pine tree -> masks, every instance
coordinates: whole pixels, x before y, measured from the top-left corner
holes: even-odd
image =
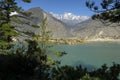
[[[0,50],[6,50],[10,48],[11,46],[10,42],[12,41],[12,37],[15,36],[17,36],[17,34],[15,30],[14,29],[14,28],[10,23],[11,20],[10,19],[11,15],[10,17],[10,13],[16,11],[20,10],[18,6],[17,7],[17,2],[14,0],[0,0]],[[25,2],[29,2],[32,0],[22,0]]]
[[[97,19],[109,22],[113,22],[111,23],[115,22],[118,22],[119,24],[120,20],[120,0],[101,0],[103,1],[99,4],[101,5],[95,5],[95,2],[94,1],[90,1],[90,0],[86,2],[86,6],[91,10],[97,14],[95,14],[91,17],[94,19]]]

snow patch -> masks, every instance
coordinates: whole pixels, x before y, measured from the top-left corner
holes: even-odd
[[[17,15],[19,14],[15,11],[16,12],[11,12],[10,16]]]

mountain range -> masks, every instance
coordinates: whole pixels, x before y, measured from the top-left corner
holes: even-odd
[[[72,13],[65,12],[64,14],[56,14],[51,12],[50,14],[52,14],[52,16],[58,19],[66,24],[70,27],[73,27],[77,24],[86,20],[90,18],[91,17],[85,16],[79,16]]]
[[[32,33],[39,34],[40,34],[40,28],[36,28],[35,25],[40,25],[42,20],[47,17],[47,31],[50,31],[52,36],[52,38],[63,39],[63,38],[68,39],[70,38],[75,39],[83,39],[100,38],[104,38],[108,37],[109,38],[113,38],[118,39],[120,36],[120,28],[118,24],[116,23],[115,23],[108,25],[104,24],[100,21],[96,20],[93,20],[86,16],[76,16],[71,13],[66,13],[63,15],[59,15],[52,13],[48,13],[41,9],[42,8],[36,7],[37,8],[32,8],[24,12],[29,13],[31,13],[31,15],[27,15],[23,13],[15,13],[12,15],[11,16],[12,21],[11,22],[15,28],[18,33],[19,31],[20,35],[17,37],[16,38],[22,41],[25,39],[32,38]],[[72,25],[72,29],[71,27]],[[70,24],[71,23],[73,24]]]

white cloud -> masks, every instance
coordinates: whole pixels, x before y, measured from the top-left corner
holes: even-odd
[[[17,15],[19,14],[15,11],[16,12],[11,12],[10,16]]]
[[[70,26],[74,26],[74,25],[86,20],[90,18],[91,17],[85,16],[79,16],[72,13],[65,12],[64,14],[56,14],[52,12],[49,13],[51,14],[56,18],[62,21],[68,25]]]

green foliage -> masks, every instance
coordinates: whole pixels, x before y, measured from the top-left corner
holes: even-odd
[[[42,51],[44,51],[46,53],[47,48],[49,48],[48,43],[49,40],[51,36],[50,37],[50,33],[51,32],[47,31],[46,27],[47,29],[47,22],[46,24],[47,18],[44,18],[41,23],[39,27],[39,24],[38,26],[40,30],[40,34],[38,35],[33,36],[35,37],[35,41],[36,39],[40,44]]]
[[[51,75],[52,73],[51,80],[119,80],[118,75],[119,77],[120,71],[120,64],[117,64],[113,63],[113,65],[109,67],[108,68],[105,64],[101,66],[102,67],[92,71],[87,71],[87,69],[82,67],[81,65],[79,66],[73,67],[69,66],[65,66],[54,68],[52,70]]]
[[[58,64],[56,63],[58,62],[50,59],[52,58],[50,58],[49,54],[48,49],[52,47],[49,43],[48,43],[51,37],[50,32],[51,31],[47,31],[47,18],[44,18],[41,23],[40,26],[38,26],[40,29],[40,34],[39,35],[35,35],[35,40],[39,41],[37,42],[40,43],[41,51],[43,51],[43,53],[45,53],[48,57],[49,55],[49,57],[50,61],[50,62],[48,61],[49,64],[51,62],[51,64]],[[57,57],[61,57],[65,54],[67,53],[63,52],[57,51],[55,52],[57,56]],[[53,63],[53,62],[54,62],[55,63]]]
[[[35,59],[36,58],[32,58],[32,59],[28,57],[21,55],[21,56],[17,54],[11,55],[12,54],[8,55],[2,55],[4,54],[1,55],[0,53],[0,79],[3,80],[30,80],[35,79],[35,77],[33,78],[35,72],[35,68],[36,68],[38,64]]]
[[[5,37],[4,38],[6,42],[8,38],[10,36],[17,36],[17,34],[14,30],[14,26],[13,28],[10,24],[3,24],[0,29],[1,31],[1,37]],[[4,35],[3,36],[3,34],[4,34]],[[8,39],[8,41],[9,41],[9,40]]]
[[[47,31],[46,27],[47,29],[47,22],[46,24],[47,18],[45,18],[42,20],[42,24],[40,26],[40,31],[41,43],[42,46],[47,44],[47,43],[50,38],[50,33],[51,32]]]
[[[30,3],[32,1],[30,0],[21,0],[24,2]]]
[[[25,32],[21,32],[28,35],[32,37],[36,34],[35,33],[31,31],[27,31]]]
[[[14,0],[0,0],[0,48],[1,50],[8,49],[9,49],[11,45],[10,44],[11,40],[12,42],[12,37],[19,35],[15,32],[15,31],[13,26],[10,25],[11,17],[10,18],[10,13],[16,11],[20,11],[20,9],[17,5],[16,1]],[[25,2],[29,2],[32,0],[22,0]],[[22,21],[15,20],[20,23]]]
[[[83,78],[79,80],[102,80],[98,78],[90,77],[87,73],[86,75],[82,77]]]
[[[114,64],[110,67],[106,67],[108,66],[106,64],[102,65],[102,67],[98,69],[91,72],[90,75],[90,76],[102,78],[100,79],[104,80],[108,80],[112,79],[115,80],[119,80],[118,77],[120,73],[120,64],[118,64],[112,63]]]
[[[41,23],[40,26],[38,24],[37,27],[39,27],[40,30],[40,34],[36,35],[34,35],[34,39],[38,42],[41,50],[41,55],[45,55],[47,58],[47,59],[46,63],[50,65],[55,63],[52,62],[56,62],[50,58],[48,50],[51,46],[48,44],[48,42],[50,38],[50,34],[46,29],[47,25],[46,20],[47,22],[47,18],[44,18]]]
[[[36,49],[39,48],[38,50],[40,50],[39,53],[37,54],[37,57],[40,57],[36,59],[39,60],[40,63],[39,72],[38,74],[39,77],[38,78],[43,80],[47,80],[48,79],[48,77],[50,70],[53,67],[53,65],[55,65],[55,61],[49,56],[49,54],[48,54],[48,48],[50,47],[48,46],[48,40],[49,40],[50,36],[49,36],[49,33],[47,32],[46,27],[47,27],[46,21],[47,21],[47,18],[44,18],[41,23],[41,25],[39,26],[37,25],[37,27],[39,27],[40,30],[40,34],[37,35],[34,35],[34,41],[33,44],[29,46],[31,46],[30,50],[27,51],[30,51],[29,53],[31,52],[34,52],[34,51],[30,51],[30,50],[32,50],[36,48]],[[37,48],[32,45],[35,45],[37,43],[38,44],[39,43],[39,46],[37,46]],[[34,50],[37,51],[37,50]],[[34,43],[34,42],[36,42]],[[37,53],[37,52],[36,53]]]
[[[4,53],[2,51],[2,49],[8,49],[10,45],[10,44],[4,41],[0,41],[0,53]]]
[[[0,3],[0,17],[1,15],[0,20],[1,20],[0,25],[4,22],[4,23],[8,23],[10,20],[10,12],[12,12],[18,10],[17,3],[16,4],[15,0],[1,0]]]
[[[62,56],[62,53],[60,52],[56,52],[57,56]]]
[[[93,15],[92,17],[93,19],[97,19],[109,22],[120,22],[120,17],[119,19],[120,15],[120,0],[102,0],[102,2],[100,4],[101,7],[100,7],[97,5],[96,7],[95,2],[91,1],[87,1],[86,4],[87,7],[91,10],[97,13],[98,14]]]
[[[33,24],[32,27],[37,28],[41,27],[40,26],[36,24]]]
[[[56,54],[58,57],[62,57],[63,55],[67,54],[64,50],[64,52],[57,51]]]
[[[34,40],[31,41],[31,40],[26,41],[28,42],[28,48],[26,52],[26,56],[30,58],[31,59],[35,59],[38,64],[37,66],[38,70],[37,68],[37,74],[36,75],[38,79],[47,80],[48,77],[46,76],[50,73],[48,73],[51,68],[50,65],[51,67],[51,63],[48,63],[48,57],[45,51],[44,52],[42,48],[41,50],[41,46],[40,48],[38,41]]]
[[[22,14],[28,17],[31,17],[32,13],[30,12],[21,12]]]
[[[19,24],[25,24],[25,22],[16,17],[12,17],[11,20],[12,21]]]
[[[13,27],[8,23],[5,24],[3,24],[0,28],[0,49],[6,49],[10,48],[11,44],[10,46],[10,42],[12,41],[12,36],[17,36],[19,34],[15,32]]]
[[[71,66],[66,66],[68,65],[60,67],[54,68],[52,70],[52,75],[51,80],[78,80],[84,76],[87,72],[87,70],[86,69],[81,67],[82,66],[78,66],[75,68]]]
[[[38,41],[34,40],[27,40],[26,39],[27,43],[25,47],[23,43],[20,47],[20,43],[17,49],[16,47],[11,50],[11,53],[13,53],[13,55],[17,55],[19,57],[18,59],[20,58],[25,58],[27,62],[28,61],[31,61],[29,62],[22,65],[23,64],[19,64],[18,62],[19,66],[21,66],[25,71],[27,71],[27,68],[31,70],[31,72],[27,72],[29,73],[27,74],[32,73],[32,75],[28,76],[28,80],[31,76],[35,76],[31,78],[34,79],[40,79],[45,80],[49,77],[46,77],[48,74],[50,68],[50,64],[47,64],[48,60],[48,58],[46,54],[42,51],[39,45]],[[19,76],[22,76],[22,74],[26,73],[24,72],[19,74],[21,75]],[[25,70],[24,67],[23,65],[25,65],[25,67],[26,65]],[[27,77],[26,74],[24,77]],[[19,68],[18,66],[15,67]],[[21,59],[23,61],[25,60],[23,59],[23,60]],[[27,66],[28,64],[30,66]],[[14,75],[16,75],[15,73]],[[24,79],[26,78],[22,78]]]

